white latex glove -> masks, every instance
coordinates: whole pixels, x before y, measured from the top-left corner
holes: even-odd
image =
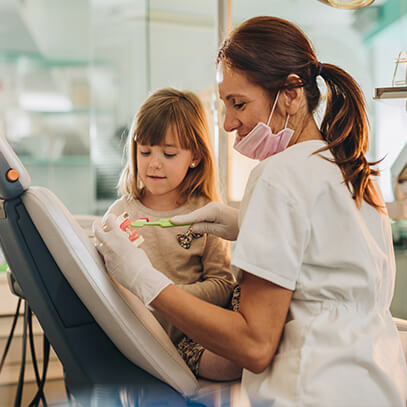
[[[210,203],[188,214],[175,216],[170,220],[175,224],[192,224],[192,231],[198,233],[206,233],[213,234],[226,240],[236,241],[239,232],[238,219],[238,209],[230,207],[218,202],[210,202]]]
[[[145,252],[141,249],[136,247],[129,239],[127,233],[121,230],[118,220],[114,215],[110,214],[104,220],[104,224],[99,220],[94,222],[93,227],[96,240],[95,246],[104,259],[107,270],[118,282],[136,295],[145,305],[149,305],[165,287],[173,283],[170,279],[154,268]]]

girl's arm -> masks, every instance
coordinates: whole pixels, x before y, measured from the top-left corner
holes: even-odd
[[[233,289],[236,284],[235,279],[230,269],[231,243],[212,235],[205,235],[205,247],[201,257],[202,267],[201,280],[191,284],[178,284],[178,286],[193,295],[203,300],[219,306],[224,306],[228,305]]]
[[[208,349],[255,373],[259,373],[265,370],[272,360],[278,346],[286,319],[292,295],[291,291],[248,273],[244,272],[241,284],[241,295],[239,312],[233,312],[205,302],[191,295],[175,285],[168,285],[150,304],[173,324],[190,337]]]

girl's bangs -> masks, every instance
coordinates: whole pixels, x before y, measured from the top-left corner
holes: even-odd
[[[139,117],[135,133],[135,142],[144,145],[150,145],[152,146],[164,144],[166,133],[169,126],[173,126],[175,141],[178,147],[182,149],[193,150],[197,149],[197,136],[195,131],[195,127],[199,126],[199,121],[196,116],[196,112],[191,110],[191,106],[182,100],[177,103],[172,103],[165,106],[157,106]]]
[[[194,150],[195,132],[191,123],[186,120],[185,117],[179,117],[179,115],[173,115],[175,116],[172,124],[174,127],[176,139],[178,145],[181,149],[190,150]]]
[[[154,146],[163,144],[168,126],[170,122],[168,115],[162,113],[152,117],[152,116],[143,118],[138,125],[135,136],[134,141],[142,145],[149,145]]]

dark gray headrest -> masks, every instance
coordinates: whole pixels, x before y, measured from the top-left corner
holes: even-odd
[[[0,131],[0,199],[6,200],[15,198],[21,195],[30,185],[31,181],[28,173],[3,134]]]

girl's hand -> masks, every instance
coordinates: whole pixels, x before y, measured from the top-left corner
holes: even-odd
[[[122,285],[138,296],[145,305],[149,305],[158,295],[163,289],[173,283],[166,276],[154,268],[151,263],[146,254],[142,249],[135,247],[129,239],[127,234],[121,230],[118,220],[114,215],[110,214],[105,218],[103,226],[100,220],[94,222],[93,227],[96,239],[96,248],[103,257],[108,272]]]
[[[210,233],[227,240],[236,241],[239,232],[238,217],[239,210],[217,202],[210,202],[210,203],[186,215],[181,215],[171,218],[171,221],[175,224],[192,224],[192,231],[196,233]]]

